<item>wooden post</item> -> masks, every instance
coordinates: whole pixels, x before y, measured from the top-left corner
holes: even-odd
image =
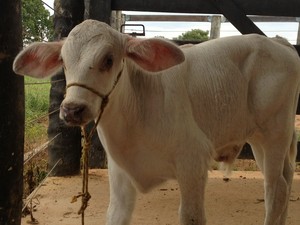
[[[122,17],[122,11],[112,11],[111,16],[111,21],[110,23],[113,28],[119,31],[120,31],[121,25],[123,24]]]
[[[118,21],[117,20],[118,24],[117,22],[118,29],[120,32],[121,25],[125,23],[125,18],[123,14],[122,15],[122,11],[117,11],[117,15]]]
[[[296,44],[299,45],[300,45],[300,17],[298,17],[299,18],[296,18],[297,23],[298,21],[298,30]]]
[[[112,14],[111,7],[111,1],[109,0],[84,0],[85,7],[84,18],[85,19],[92,19],[101,21],[110,24],[113,19],[110,18],[117,14],[116,13]],[[94,134],[92,138],[92,145],[89,151],[90,152],[89,157],[89,167],[92,168],[107,168],[107,161],[105,152],[103,147],[99,139],[97,132]],[[94,121],[87,125],[87,131],[90,132],[90,131],[94,125]],[[114,26],[113,27],[117,29],[118,26],[117,21],[112,21],[114,22]]]
[[[93,19],[97,20],[110,24],[111,10],[112,12],[111,5],[111,0],[84,0],[85,7],[84,18],[87,19]]]
[[[49,115],[48,137],[51,139],[57,136],[50,144],[48,150],[48,167],[49,171],[61,158],[61,162],[56,166],[51,175],[58,176],[62,176],[78,174],[80,171],[81,145],[81,131],[79,127],[70,127],[65,125],[59,118],[59,109],[65,93],[65,82],[57,82],[55,81],[65,79],[63,71],[51,78],[50,103],[49,112],[57,111]],[[84,9],[84,5],[83,1],[63,0],[55,0],[54,5],[55,10],[54,17],[55,36],[57,40],[66,37],[75,25],[79,24],[83,19]]]
[[[0,91],[1,100],[0,111],[1,116],[0,129],[0,210],[0,225],[21,225],[23,183],[23,166],[24,144],[24,122],[25,118],[24,113],[24,78],[15,74],[12,70],[13,59],[22,48],[22,36],[21,13],[21,0],[11,0],[7,1],[0,1],[0,13],[1,17],[0,28]]]
[[[117,30],[118,30],[117,21],[117,11],[113,11],[111,12],[111,16],[110,23],[111,27]]]
[[[211,20],[211,24],[210,39],[215,39],[220,37],[221,20],[221,16],[212,16]]]

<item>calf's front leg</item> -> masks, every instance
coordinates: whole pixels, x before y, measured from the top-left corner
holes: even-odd
[[[177,177],[180,188],[181,194],[181,202],[179,210],[180,216],[180,225],[205,225],[206,221],[204,205],[204,200],[205,188],[208,175],[207,169],[204,162],[202,165],[201,160],[196,160],[193,162],[191,162],[187,165],[178,165],[179,171]]]
[[[107,220],[106,225],[129,225],[134,207],[136,199],[136,189],[132,184],[126,173],[112,160],[108,159],[109,178],[110,184],[110,200],[109,207],[107,213]]]

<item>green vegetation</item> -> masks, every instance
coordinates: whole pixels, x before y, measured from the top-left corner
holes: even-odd
[[[206,41],[210,38],[208,36],[209,32],[208,31],[204,31],[199,29],[193,29],[190,31],[188,31],[180,35],[176,38],[173,39],[177,40],[181,40],[198,41]]]
[[[25,77],[25,144],[24,148],[25,152],[29,152],[45,143],[47,139],[48,116],[50,83],[44,83],[48,81],[43,79],[43,81],[27,77]],[[24,46],[36,41],[48,41],[53,39],[54,29],[52,19],[49,12],[44,7],[42,1],[38,0],[24,0],[22,3],[22,14],[23,36],[23,42]],[[47,151],[43,151],[37,155],[28,163],[24,166],[24,198],[45,178],[47,171]],[[36,83],[42,83],[44,84],[33,84]]]
[[[47,134],[48,118],[47,114],[49,106],[49,97],[50,83],[44,84],[31,84],[34,83],[40,82],[42,81],[31,78],[26,77],[25,80],[25,141],[26,145],[30,148],[34,143],[38,145],[46,140]],[[41,118],[44,114],[45,116]]]
[[[25,77],[25,144],[24,148],[25,152],[31,151],[45,143],[47,140],[48,115],[49,101],[49,97],[50,83],[44,83],[50,80],[39,80],[29,77]],[[25,165],[24,170],[24,195],[25,197],[30,194],[39,183],[43,180],[47,173],[47,151],[43,151],[34,157],[29,163]],[[34,84],[37,83],[42,83],[44,84]]]
[[[50,15],[49,11],[44,8],[42,1],[38,0],[26,0],[22,1],[22,13],[23,35],[23,41],[25,45],[27,45],[35,41],[44,41],[51,40],[53,37],[54,31],[52,19]]]

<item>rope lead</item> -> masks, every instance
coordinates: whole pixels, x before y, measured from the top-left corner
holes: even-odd
[[[122,73],[122,69],[118,75],[116,80],[115,81],[111,90],[105,95],[103,95],[97,91],[83,84],[73,83],[68,85],[67,88],[71,87],[72,86],[78,86],[87,89],[102,98],[102,101],[99,114],[97,119],[94,125],[89,134],[87,134],[87,132],[84,126],[81,126],[81,130],[83,139],[82,160],[83,164],[83,171],[82,188],[82,192],[78,195],[73,197],[71,203],[76,202],[79,197],[83,198],[82,199],[82,203],[80,208],[78,212],[81,216],[82,225],[84,225],[84,212],[88,205],[88,201],[90,200],[91,196],[88,190],[88,181],[89,159],[89,150],[92,144],[92,138],[96,130],[98,124],[109,101],[109,97],[110,95],[113,91],[117,84]]]

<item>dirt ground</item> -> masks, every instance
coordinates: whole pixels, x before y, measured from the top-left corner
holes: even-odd
[[[223,174],[219,171],[214,171],[209,173],[208,183],[206,193],[206,203],[207,224],[214,225],[252,225],[263,224],[264,214],[263,191],[263,180],[260,172],[241,172],[237,171],[233,172],[230,182],[223,182]],[[72,197],[81,191],[82,180],[81,176],[75,176],[73,177],[54,177],[48,178],[44,185],[40,188],[36,199],[34,200],[35,210],[33,214],[34,218],[38,220],[38,224],[45,225],[81,225],[81,216],[76,213],[80,207],[81,199],[75,203],[71,203]],[[139,194],[135,210],[133,216],[132,225],[178,225],[179,188],[176,181],[170,181],[156,188],[151,192],[147,194]],[[107,170],[90,170],[89,181],[89,190],[92,197],[85,212],[85,224],[90,225],[105,225],[105,215],[109,200],[108,177]],[[295,175],[290,199],[288,220],[287,225],[300,225],[300,174],[298,171]],[[28,216],[22,219],[22,225],[28,224],[30,217]]]

